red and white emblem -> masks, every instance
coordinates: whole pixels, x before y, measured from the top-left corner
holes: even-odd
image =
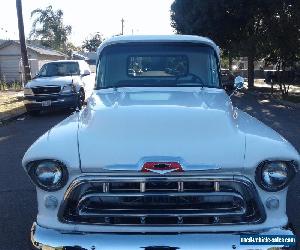
[[[165,174],[173,172],[183,172],[183,169],[180,163],[176,162],[145,162],[143,166],[141,171],[144,172],[152,172],[160,174]]]

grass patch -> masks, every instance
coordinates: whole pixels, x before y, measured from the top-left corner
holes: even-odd
[[[25,112],[25,109],[23,101],[24,97],[22,96],[22,92],[10,91],[1,91],[0,94],[0,121],[7,119],[14,116]]]
[[[14,82],[8,83],[9,82],[0,81],[0,91],[5,91],[9,90],[14,91],[19,91],[23,89],[22,83],[18,82]]]

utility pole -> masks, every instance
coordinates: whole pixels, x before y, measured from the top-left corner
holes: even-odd
[[[121,21],[122,26],[121,33],[123,36],[124,32],[124,18],[122,18]]]
[[[16,0],[16,5],[18,20],[19,37],[21,50],[21,54],[23,67],[24,71],[25,79],[25,83],[26,83],[31,80],[31,74],[28,59],[26,44],[24,31],[24,27],[22,11],[22,4],[21,0]]]

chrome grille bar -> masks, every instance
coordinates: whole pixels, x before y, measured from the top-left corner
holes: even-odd
[[[244,215],[245,211],[243,210],[242,210],[238,212],[230,212],[226,211],[226,215],[224,215],[224,212],[214,212],[216,213],[210,212],[201,212],[203,211],[195,212],[190,212],[186,211],[185,213],[174,210],[172,211],[175,212],[171,214],[163,213],[158,213],[160,212],[154,213],[149,214],[148,210],[143,213],[142,214],[139,210],[134,212],[136,213],[132,214],[133,211],[123,210],[124,209],[118,211],[114,211],[116,212],[110,211],[105,213],[101,213],[101,216],[108,217],[160,217],[198,217],[200,216],[209,217],[221,215],[226,216],[239,216]],[[92,217],[95,216],[95,217],[99,216],[99,213],[95,213],[89,212],[79,211],[79,215],[82,216]],[[122,212],[126,212],[129,214],[120,213]]]
[[[108,193],[109,191],[109,183],[103,183],[103,193]]]
[[[138,197],[157,196],[170,196],[174,197],[189,196],[211,196],[209,197],[216,196],[221,196],[225,197],[227,196],[239,198],[242,200],[242,196],[237,193],[231,192],[215,192],[217,193],[201,192],[198,193],[194,192],[182,192],[178,193],[172,192],[168,193],[148,192],[143,191],[145,192],[143,193],[97,193],[84,195],[82,199],[84,199],[94,197],[117,197],[115,196],[122,197]]]

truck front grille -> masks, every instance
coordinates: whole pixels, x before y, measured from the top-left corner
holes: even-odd
[[[256,190],[252,183],[244,180],[229,178],[179,177],[141,177],[131,178],[114,177],[101,179],[96,178],[77,180],[70,187],[66,194],[65,200],[61,207],[59,216],[61,221],[69,223],[81,223],[111,225],[206,225],[231,224],[252,223],[261,223],[264,219],[264,211],[258,198]]]
[[[57,94],[61,91],[61,87],[59,86],[44,86],[40,87],[33,87],[32,90],[35,95],[40,95],[53,94]]]

